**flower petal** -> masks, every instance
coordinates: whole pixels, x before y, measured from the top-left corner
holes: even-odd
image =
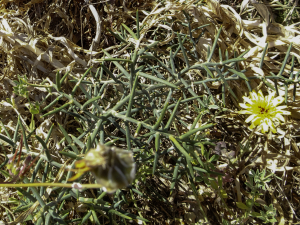
[[[250,97],[254,100],[258,100],[258,96],[256,92],[254,91],[250,93]]]
[[[253,104],[252,100],[249,98],[245,96],[243,98],[245,102],[250,103],[248,104]]]
[[[237,114],[251,114],[253,113],[247,110],[242,110],[237,112],[239,113]]]
[[[279,113],[282,113],[284,115],[291,115],[291,112],[289,111],[285,111],[283,110]]]
[[[252,123],[249,128],[252,129],[256,127],[256,125]]]
[[[268,120],[268,126],[269,126],[271,131],[274,133],[276,133],[277,132],[275,127],[272,121],[270,120]]]
[[[276,97],[275,100],[274,98],[272,102],[274,106],[278,106],[280,104],[284,101],[284,97],[280,96]]]
[[[274,99],[276,92],[271,92],[268,96],[268,102],[270,102]]]
[[[248,105],[243,103],[239,103],[240,107],[245,108],[246,109],[251,107],[249,106]]]
[[[279,110],[284,109],[288,107],[285,105],[283,106],[278,106],[275,108]]]
[[[261,124],[261,119],[262,121],[261,117],[257,116],[252,120],[252,123],[256,125],[256,126],[260,124]]]
[[[267,123],[265,122],[262,123],[262,128],[261,132],[263,133],[268,132],[268,127],[269,127]]]
[[[253,120],[256,115],[254,114],[251,115],[247,118],[245,122],[248,123]]]
[[[285,122],[285,121],[284,117],[280,114],[279,113],[276,115],[276,119],[277,118],[283,122]]]

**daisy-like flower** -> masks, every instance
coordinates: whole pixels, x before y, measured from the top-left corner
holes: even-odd
[[[240,106],[245,109],[238,112],[240,114],[251,114],[245,121],[247,123],[251,122],[250,129],[257,127],[263,133],[269,132],[269,127],[273,134],[277,132],[276,128],[281,122],[285,122],[283,115],[290,115],[291,113],[282,109],[286,108],[288,106],[277,106],[284,101],[284,97],[280,96],[275,98],[275,92],[270,93],[268,96],[264,96],[261,91],[257,93],[254,91],[250,93],[250,97],[243,96],[245,103],[240,103]]]

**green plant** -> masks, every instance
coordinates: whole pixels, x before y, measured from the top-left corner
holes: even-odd
[[[261,171],[261,173],[258,169],[256,172],[254,170],[250,170],[249,173],[248,178],[249,176],[249,182],[245,182],[245,185],[250,189],[249,193],[251,197],[247,199],[245,204],[241,202],[236,203],[238,208],[245,210],[245,212],[244,216],[242,220],[245,222],[248,218],[249,216],[256,217],[264,221],[264,223],[273,222],[277,222],[276,217],[275,219],[276,213],[276,209],[274,209],[272,204],[268,207],[266,204],[264,207],[266,211],[266,212],[260,210],[260,213],[254,211],[253,208],[256,206],[260,206],[260,204],[256,202],[257,198],[262,195],[260,191],[261,190],[266,190],[266,183],[270,182],[274,176],[272,173],[268,175],[267,174],[266,170]],[[278,177],[275,176],[277,179]]]

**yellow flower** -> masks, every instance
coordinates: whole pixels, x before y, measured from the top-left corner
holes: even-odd
[[[291,113],[282,109],[286,108],[288,106],[277,106],[284,101],[284,97],[280,96],[275,98],[275,92],[270,93],[268,96],[264,96],[261,91],[257,93],[254,91],[250,93],[250,98],[245,96],[243,98],[246,103],[240,103],[240,106],[245,109],[238,112],[240,114],[251,114],[245,121],[247,123],[251,122],[250,129],[252,129],[257,126],[259,131],[260,129],[262,133],[268,132],[269,128],[274,133],[276,133],[276,128],[281,122],[285,122],[283,115],[290,115]]]

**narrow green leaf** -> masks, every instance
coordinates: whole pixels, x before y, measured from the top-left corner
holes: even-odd
[[[196,132],[201,131],[209,128],[214,126],[215,124],[210,123],[210,124],[205,125],[195,129],[191,130],[184,134],[179,137],[180,140],[184,140],[188,138],[195,133],[198,133]]]
[[[193,167],[194,170],[205,173],[208,173],[208,171],[202,168],[197,167]]]
[[[46,182],[46,179],[48,175],[49,166],[49,162],[46,162],[45,165],[43,173],[41,182],[44,183]],[[43,196],[44,195],[45,187],[41,187],[40,190],[40,196]]]
[[[134,32],[126,25],[123,23],[122,24],[122,25],[131,35],[135,40],[138,40],[138,38]]]
[[[129,79],[130,79],[130,74],[128,73],[126,69],[124,69],[124,67],[120,65],[117,61],[113,61],[114,65]],[[105,54],[106,55],[111,58],[112,58],[110,54],[104,50],[102,50]]]
[[[219,48],[219,58],[221,63],[223,60],[222,55],[222,51],[220,47]]]
[[[90,104],[94,102],[96,103],[94,104],[98,104],[96,102],[99,98],[100,100],[102,96],[97,96],[95,97],[90,99],[83,104],[81,110],[83,110]]]
[[[81,83],[83,80],[88,74],[92,68],[91,66],[82,76],[75,86],[74,87],[71,93],[72,98],[74,96],[76,91],[78,87]]]
[[[45,107],[41,110],[44,111],[45,111],[50,108],[60,100],[63,96],[61,96],[63,95],[59,96],[55,99],[49,104]]]
[[[108,212],[116,215],[126,219],[132,220],[133,218],[123,214],[115,210],[112,209],[108,211]]]
[[[223,93],[223,98],[226,98],[224,97],[225,95],[225,89],[227,88],[234,98],[238,101],[238,99],[235,94],[232,90],[230,86],[229,86],[220,69],[216,68],[216,70],[218,74],[223,82],[222,89],[224,86],[224,90],[221,91],[223,91],[222,95]],[[225,104],[226,102],[227,101],[222,102]]]
[[[167,81],[153,76],[142,72],[138,72],[138,76],[139,75],[146,78],[153,80],[159,83],[161,83],[173,88],[177,89],[179,88],[175,85]]]
[[[179,167],[180,163],[181,163],[182,157],[179,157],[177,160],[176,165],[174,169],[172,180],[172,181],[170,189],[171,191],[170,190],[170,194],[171,196],[173,191],[174,191],[177,180]]]
[[[167,100],[162,111],[161,112],[161,113],[157,121],[153,127],[154,130],[157,130],[159,127],[161,123],[161,122],[163,119],[168,107],[168,103]]]
[[[73,104],[73,100],[72,100],[67,103],[49,112],[41,116],[44,117],[57,113],[63,109]]]
[[[187,159],[191,161],[192,159],[188,153],[186,151],[179,143],[175,138],[174,136],[170,135],[169,138],[174,144],[177,148],[186,158]]]
[[[96,135],[98,134],[103,122],[103,120],[101,119],[99,120],[98,120],[92,134],[91,135],[91,145],[93,145],[95,141]]]
[[[60,85],[63,84],[64,80],[66,79],[70,72],[69,70],[61,79],[60,81]]]
[[[171,115],[170,116],[168,121],[164,129],[168,130],[170,127],[176,114],[181,101],[181,97],[180,97],[173,110]]]
[[[214,76],[207,66],[205,65],[203,65],[203,67],[211,78],[214,78]]]
[[[191,178],[194,180],[195,176],[194,177],[194,172],[191,162],[191,160],[187,159],[186,160],[187,162],[187,166],[189,170]]]
[[[11,141],[12,139],[8,131],[4,125],[2,121],[0,121],[0,133],[2,131],[2,127],[5,132],[7,136]]]
[[[76,156],[78,155],[73,152],[69,151],[60,151],[58,152],[62,155],[64,155],[70,158],[75,159],[81,159],[83,158]]]
[[[176,74],[176,69],[174,61],[174,55],[173,57],[172,48],[170,51],[170,62],[173,74]]]
[[[202,25],[190,31],[192,32],[192,33],[198,30],[206,27],[207,26],[212,25],[210,24],[204,24],[206,25]]]
[[[290,43],[290,45],[286,53],[285,54],[285,58],[283,62],[280,70],[278,74],[277,75],[277,76],[281,76],[287,63],[287,61],[290,55],[290,52],[292,48],[292,43]]]
[[[228,69],[229,71],[235,74],[245,80],[248,81],[248,78],[244,75],[246,74],[237,71],[233,69]]]
[[[259,68],[262,69],[263,65],[264,58],[267,50],[268,48],[268,43],[266,43],[266,45],[264,49],[261,57],[260,64]]]
[[[146,51],[156,46],[159,42],[160,41],[156,41],[152,43],[151,44],[146,46],[142,49],[138,51],[137,55],[141,55]]]
[[[92,148],[91,140],[91,136],[92,135],[88,134],[86,145],[86,149],[84,149],[82,150],[82,154],[86,153],[87,152]]]
[[[15,144],[12,140],[5,136],[1,134],[0,135],[0,139],[9,144],[13,147],[15,147]]]
[[[89,219],[92,214],[92,212],[90,209],[88,212],[83,218],[80,224],[82,224],[80,225],[86,224],[87,220]]]
[[[128,121],[123,122],[125,123],[126,140],[127,145],[127,149],[130,150],[131,150],[131,134],[129,125]]]
[[[21,121],[20,116],[18,118],[18,122],[20,125],[21,130],[23,135],[23,142],[27,152],[28,154],[30,151],[27,140],[25,129]]]
[[[43,148],[42,150],[45,150],[45,153],[47,158],[50,163],[52,159],[52,158],[46,144],[42,139],[43,138],[38,137],[40,136],[35,135],[35,137],[41,144]]]
[[[177,33],[177,35],[180,47],[183,54],[184,60],[186,64],[186,67],[189,68],[190,67],[188,58],[186,52],[186,51],[183,45],[180,35]]]
[[[222,25],[218,31],[217,36],[216,34],[214,42],[210,51],[210,53],[208,57],[207,62],[210,62],[212,58],[215,48],[216,48],[219,37],[222,30]]]
[[[90,210],[92,211],[93,220],[95,220],[93,222],[97,225],[101,225],[100,220],[99,222],[98,217],[96,211],[94,209]],[[93,208],[95,207],[91,207]]]
[[[134,100],[133,101],[135,94],[135,90],[137,86],[138,82],[138,74],[137,74],[134,81],[132,89],[130,95],[130,97],[127,110],[126,115],[127,117],[131,116],[131,111]]]
[[[158,154],[160,147],[160,133],[158,132],[156,132],[155,137],[155,151],[154,158],[153,169],[152,173],[154,176],[155,172],[157,166],[159,154]]]
[[[217,161],[219,157],[218,155],[214,155],[207,161],[210,162]]]
[[[248,215],[250,215],[254,217],[261,217],[261,214],[257,212],[252,212]],[[276,222],[277,222],[277,221],[276,220]]]
[[[119,35],[114,32],[110,29],[107,30],[115,37],[115,38],[124,43],[127,44],[127,41],[125,40]]]
[[[79,145],[82,149],[85,147],[85,144],[78,139],[78,138],[71,134],[70,135],[71,137],[75,143]]]
[[[59,92],[61,90],[60,75],[60,71],[57,71],[56,76],[56,83],[57,91]]]
[[[217,182],[213,179],[211,181],[210,179],[210,184],[213,189],[218,190],[218,186]]]
[[[68,134],[62,125],[58,124],[58,125],[60,129],[64,135],[68,143],[77,155],[78,153],[79,155],[79,152],[77,148],[70,137],[69,136]]]
[[[241,209],[245,210],[249,210],[249,207],[244,204],[245,203],[240,202],[236,202],[236,206]]]

